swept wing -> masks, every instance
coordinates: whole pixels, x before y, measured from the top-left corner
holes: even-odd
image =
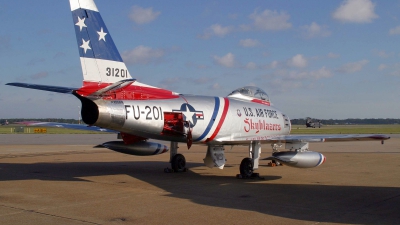
[[[357,141],[383,141],[391,138],[387,135],[377,134],[345,134],[341,135],[331,134],[326,135],[287,135],[265,136],[245,136],[232,139],[231,137],[225,137],[214,140],[223,144],[231,145],[242,144],[247,144],[251,141],[255,141],[259,142],[263,144],[274,143],[295,143],[302,142],[300,143],[311,142],[334,142]]]

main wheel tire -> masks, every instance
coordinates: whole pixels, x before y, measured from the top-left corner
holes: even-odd
[[[244,178],[251,177],[253,173],[253,163],[251,159],[249,158],[245,158],[241,161],[240,168],[240,173]]]
[[[176,154],[173,158],[171,162],[171,165],[172,169],[176,172],[185,172],[186,170],[186,162],[185,157],[181,154]]]

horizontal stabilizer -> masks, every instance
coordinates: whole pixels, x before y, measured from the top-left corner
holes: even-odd
[[[79,88],[62,87],[58,86],[42,85],[35,84],[19,83],[8,83],[5,85],[21,87],[26,88],[34,89],[47,91],[59,93],[72,94],[73,91],[79,89]]]
[[[117,91],[132,84],[132,83],[136,81],[135,79],[126,79],[114,83],[93,93],[89,95],[92,97],[101,97],[106,93],[110,91]]]

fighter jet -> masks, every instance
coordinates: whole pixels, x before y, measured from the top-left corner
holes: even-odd
[[[40,123],[41,126],[52,126],[113,131],[119,134],[123,141],[103,142],[103,146],[115,151],[133,155],[152,155],[161,154],[169,151],[171,167],[165,172],[177,172],[186,171],[186,161],[184,156],[178,152],[178,143],[186,144],[188,149],[194,144],[203,145],[206,150],[204,162],[206,166],[223,169],[225,162],[225,146],[248,145],[248,156],[241,161],[239,177],[246,178],[255,176],[260,162],[262,144],[271,144],[272,152],[266,159],[273,160],[292,167],[303,168],[317,167],[326,161],[321,153],[309,151],[309,142],[377,140],[381,141],[391,138],[384,135],[290,135],[291,125],[288,115],[273,106],[267,93],[258,87],[248,86],[237,88],[225,97],[182,94],[141,83],[132,77],[113,41],[110,30],[106,26],[93,0],[70,0],[70,4],[83,76],[83,86],[77,88],[21,83],[8,83],[8,85],[74,95],[82,102],[81,118],[89,126],[52,123]],[[152,140],[159,140],[171,142],[168,146]]]
[[[309,127],[315,128],[316,127],[321,128],[322,124],[320,120],[316,121],[318,122],[312,120],[310,117],[307,117],[306,120],[306,125],[307,129]]]

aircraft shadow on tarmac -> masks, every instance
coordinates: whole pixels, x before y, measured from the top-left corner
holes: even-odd
[[[253,211],[270,215],[300,220],[315,221],[335,223],[367,224],[397,224],[400,220],[400,188],[386,187],[341,186],[319,185],[271,184],[267,181],[282,178],[278,176],[266,176],[264,180],[245,180],[237,179],[232,176],[218,176],[206,174],[198,174],[189,170],[185,173],[176,173],[164,174],[161,169],[167,166],[166,162],[143,161],[142,162],[84,162],[50,163],[19,164],[15,163],[0,163],[0,181],[25,180],[32,179],[62,181],[78,181],[91,182],[83,177],[114,175],[124,174],[136,178],[160,188],[170,193],[169,197],[187,199],[199,204],[218,207]],[[204,166],[199,163],[188,163],[189,168]]]

